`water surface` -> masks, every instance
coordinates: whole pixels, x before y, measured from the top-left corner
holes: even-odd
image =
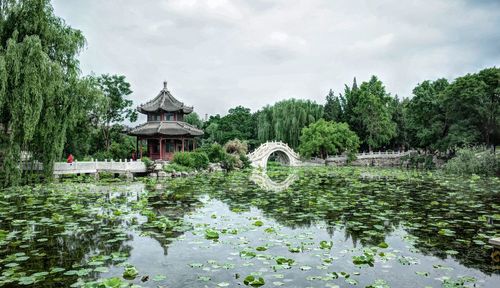
[[[292,178],[288,172],[270,172],[269,179],[257,181],[248,173],[213,174],[167,181],[163,183],[87,184],[66,183],[28,188],[17,188],[3,191],[0,197],[0,286],[11,287],[30,285],[34,287],[97,286],[93,282],[118,276],[124,283],[133,283],[145,287],[226,287],[245,286],[244,279],[251,275],[264,281],[264,287],[416,287],[498,287],[500,283],[499,256],[492,257],[493,248],[487,244],[489,238],[500,233],[500,197],[498,179],[471,178],[463,179],[403,171],[343,168],[309,168],[295,172]],[[134,267],[138,274],[132,281],[121,278],[127,267]],[[277,182],[272,190],[262,183]],[[278,184],[282,181],[288,181],[284,188]]]

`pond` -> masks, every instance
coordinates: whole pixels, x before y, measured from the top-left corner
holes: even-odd
[[[423,172],[350,168],[321,168],[302,169],[295,171],[279,169],[260,176],[247,172],[208,174],[191,178],[179,178],[158,184],[148,180],[128,183],[64,183],[8,189],[0,193],[0,287],[127,287],[132,284],[142,287],[280,287],[500,287],[500,254],[487,244],[490,237],[500,236],[500,181],[496,178],[454,178]]]

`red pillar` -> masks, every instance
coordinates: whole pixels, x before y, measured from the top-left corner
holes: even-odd
[[[148,143],[149,158],[152,159],[152,152],[153,154],[152,149],[153,151],[152,147],[152,144],[150,140],[148,139],[147,143]]]
[[[163,139],[161,138],[160,138],[159,142],[160,141],[159,145],[160,149],[160,159],[163,160],[163,149],[162,145]]]
[[[140,157],[142,160],[143,155],[143,151],[142,146],[143,142],[141,138],[141,145],[139,146],[140,152]]]

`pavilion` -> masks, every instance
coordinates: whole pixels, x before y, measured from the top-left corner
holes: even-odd
[[[164,82],[164,87],[156,97],[150,101],[137,107],[137,111],[147,115],[147,122],[132,129],[128,134],[137,137],[136,148],[139,157],[143,157],[142,145],[139,151],[139,141],[147,141],[147,156],[153,160],[171,160],[175,152],[186,151],[191,151],[196,149],[196,141],[195,137],[203,135],[203,131],[185,122],[184,121],[184,116],[192,112],[193,106],[187,106],[173,97],[171,93],[167,89],[167,82]]]

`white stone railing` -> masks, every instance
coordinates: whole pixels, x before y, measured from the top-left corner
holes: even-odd
[[[95,160],[89,161],[74,161],[73,163],[57,162],[54,163],[54,175],[71,174],[81,174],[90,173],[90,174],[102,172],[121,173],[141,173],[146,172],[146,167],[144,163],[139,160],[126,159],[117,161],[110,160],[100,161]],[[42,170],[43,168],[42,163],[36,162],[22,162],[22,170]]]
[[[68,174],[87,173],[110,172],[118,173],[122,172],[126,172],[137,173],[146,172],[146,166],[142,161],[138,160],[135,161],[130,159],[130,160],[124,159],[126,160],[115,161],[111,160],[111,161],[106,160],[104,161],[75,161],[71,163],[58,162],[54,163],[54,174]]]
[[[268,155],[269,154],[269,150],[274,150],[277,148],[281,148],[294,157],[298,159],[299,159],[299,155],[285,143],[281,141],[269,141],[262,144],[255,150],[247,155],[249,159],[259,159]]]
[[[262,144],[255,150],[247,155],[250,160],[257,160],[262,158],[268,155],[270,150],[273,150],[277,148],[281,148],[298,159],[299,159],[299,154],[297,153],[286,144],[281,141],[269,141]],[[364,159],[387,158],[396,158],[405,156],[410,154],[416,152],[415,150],[410,150],[408,151],[388,151],[366,152],[358,153],[356,156],[357,159]],[[330,161],[339,161],[346,160],[348,156],[344,155],[334,155],[330,156],[325,160]],[[321,159],[311,159],[314,163],[314,160],[323,160]]]
[[[386,158],[396,158],[406,156],[411,154],[412,153],[417,152],[413,150],[408,150],[410,151],[392,151],[364,152],[356,154],[356,159],[365,159]],[[339,161],[346,160],[348,156],[344,155],[335,155],[327,157],[326,161]]]

